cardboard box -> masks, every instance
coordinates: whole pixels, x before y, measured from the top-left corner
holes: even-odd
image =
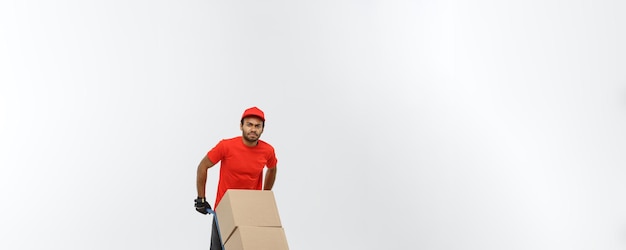
[[[224,247],[226,250],[287,250],[289,249],[284,231],[282,227],[266,227],[244,226],[238,226]]]
[[[268,190],[251,190],[229,189],[225,194],[216,209],[222,240],[226,244],[238,226],[276,227],[278,228],[282,227],[273,192]]]

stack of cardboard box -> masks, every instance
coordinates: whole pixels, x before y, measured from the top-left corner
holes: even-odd
[[[280,219],[273,192],[266,190],[248,190],[230,189],[225,194],[216,209],[221,235],[225,250],[288,250],[287,240]]]

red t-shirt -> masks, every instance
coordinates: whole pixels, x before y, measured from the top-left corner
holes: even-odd
[[[221,140],[218,144],[207,153],[207,157],[212,163],[216,164],[221,161],[220,174],[216,198],[215,207],[216,208],[227,189],[252,189],[261,190],[263,182],[263,171],[264,167],[273,168],[277,166],[277,159],[275,155],[274,148],[269,144],[259,139],[256,146],[251,147],[244,144],[241,136]]]

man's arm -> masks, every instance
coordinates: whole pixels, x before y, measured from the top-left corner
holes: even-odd
[[[277,166],[276,166],[272,168],[268,168],[265,175],[264,188],[262,189],[267,190],[271,190],[273,186],[275,179],[277,170]]]
[[[197,191],[198,197],[206,197],[205,192],[206,192],[206,188],[207,174],[208,169],[215,165],[215,164],[210,161],[207,157],[206,154],[198,166],[197,171]]]

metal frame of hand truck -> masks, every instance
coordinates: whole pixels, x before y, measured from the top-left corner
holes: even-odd
[[[224,250],[224,244],[222,240],[221,233],[218,220],[217,215],[215,211],[209,208],[207,208],[207,212],[210,214],[212,214],[215,221],[216,227],[217,228],[217,232],[219,239],[221,245],[223,250]]]

